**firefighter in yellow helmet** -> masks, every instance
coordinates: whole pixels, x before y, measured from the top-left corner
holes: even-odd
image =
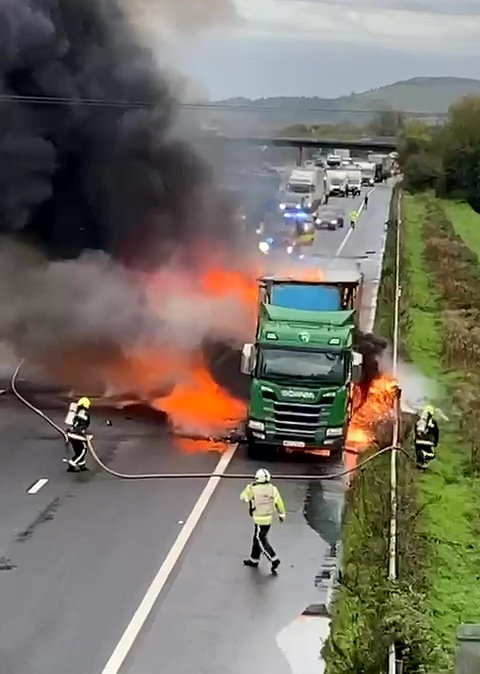
[[[91,403],[88,397],[81,397],[78,401],[70,404],[65,420],[67,437],[73,452],[73,457],[67,461],[68,465],[67,472],[80,472],[87,471],[86,462],[86,457],[88,446],[88,438],[87,433],[90,423],[90,411]]]
[[[268,533],[272,523],[273,515],[276,509],[281,523],[285,518],[285,508],[283,500],[276,486],[271,483],[271,477],[268,470],[262,468],[256,471],[255,481],[245,487],[240,496],[241,501],[249,504],[249,511],[254,523],[254,533],[250,558],[244,560],[244,566],[258,568],[262,552],[271,564],[271,574],[276,574],[280,561],[268,540]]]
[[[352,210],[349,215],[350,223],[351,228],[354,228],[358,221],[358,213],[356,210]]]
[[[435,449],[438,445],[439,441],[439,427],[435,417],[435,408],[428,404],[422,411],[415,424],[414,435],[414,440],[417,464],[418,467],[423,469],[427,468],[429,463],[435,458]]]

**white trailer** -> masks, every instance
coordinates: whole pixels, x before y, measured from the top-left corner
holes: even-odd
[[[350,161],[351,157],[351,153],[349,149],[333,149],[333,154],[341,158],[341,160],[347,161],[346,160]]]
[[[376,164],[369,162],[365,162],[357,162],[357,165],[361,172],[362,178],[362,185],[367,186],[374,186],[375,182],[375,176]]]
[[[327,192],[329,196],[345,196],[347,191],[347,172],[342,169],[327,169],[326,176]]]
[[[280,198],[280,210],[284,211],[305,209],[308,212],[315,212],[322,201],[325,193],[325,173],[324,169],[317,167],[295,168],[290,175],[284,190],[281,191]]]
[[[351,165],[346,168],[348,192],[354,196],[361,193],[362,183],[362,177],[361,170],[355,166]]]

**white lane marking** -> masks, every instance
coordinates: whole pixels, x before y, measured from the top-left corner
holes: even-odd
[[[349,223],[349,230],[344,238],[341,243],[334,255],[334,257],[338,257],[340,255],[348,241],[354,230]],[[364,202],[363,200],[357,212],[359,217],[364,209]],[[377,187],[373,187],[367,194],[368,198],[373,193],[376,188]]]
[[[48,483],[48,479],[46,478],[41,478],[36,481],[27,491],[28,494],[35,494],[44,486]]]
[[[220,481],[220,477],[211,477],[194,506],[165,559],[135,612],[131,620],[104,668],[101,674],[117,674],[122,666],[141,630],[149,616],[160,594],[191,536],[216,489]],[[238,446],[233,444],[221,457],[214,471],[218,475],[224,474]]]

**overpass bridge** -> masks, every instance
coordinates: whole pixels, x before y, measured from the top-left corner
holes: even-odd
[[[388,152],[395,151],[397,146],[397,137],[364,138],[345,140],[304,137],[260,136],[228,136],[220,134],[215,134],[202,137],[210,143],[219,143],[243,145],[285,147],[294,148],[298,149],[298,153],[297,164],[301,165],[303,158],[303,153],[305,148],[332,149],[336,148],[341,149],[359,150],[365,152]]]

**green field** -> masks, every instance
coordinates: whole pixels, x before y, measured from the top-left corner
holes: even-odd
[[[476,213],[472,209],[466,202],[449,200],[438,200],[448,218],[453,225],[455,232],[462,238],[464,242],[478,258],[480,261],[480,214]]]

